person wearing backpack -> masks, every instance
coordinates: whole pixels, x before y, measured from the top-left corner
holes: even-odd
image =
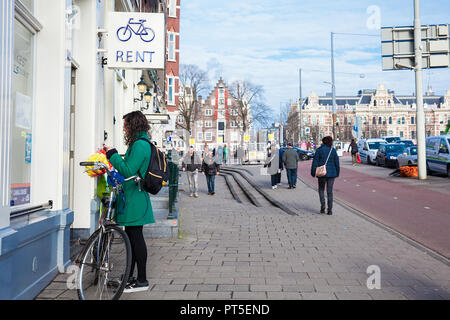
[[[116,221],[120,226],[124,226],[130,241],[132,250],[132,262],[131,269],[127,284],[124,290],[125,293],[144,291],[149,290],[149,283],[146,276],[147,248],[143,233],[143,226],[155,222],[149,195],[146,191],[141,189],[133,180],[123,183],[124,199],[124,203],[119,196],[117,205],[118,211]],[[127,114],[123,117],[124,121],[125,143],[128,148],[123,160],[115,148],[104,146],[108,160],[119,173],[126,178],[136,175],[145,176],[148,169],[151,157],[151,144],[141,139],[149,140],[149,136],[148,132],[150,128],[148,121],[143,113],[139,111],[135,111]],[[137,278],[133,277],[135,266],[137,264]]]
[[[203,175],[205,175],[207,181],[208,191],[208,195],[214,195],[215,193],[215,176],[219,174],[220,165],[219,165],[215,156],[214,157],[212,151],[209,150],[206,154],[203,160],[202,165],[202,171]]]
[[[326,185],[327,191],[327,214],[332,216],[333,198],[333,187],[335,178],[339,177],[340,169],[339,158],[335,149],[332,148],[333,140],[331,136],[327,136],[322,139],[322,145],[316,151],[311,168],[311,175],[318,178],[318,190],[321,206],[320,213],[325,214],[325,198],[324,191]]]

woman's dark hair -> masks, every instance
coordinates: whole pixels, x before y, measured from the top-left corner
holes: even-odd
[[[145,132],[149,132],[150,128],[148,121],[144,114],[140,111],[133,111],[123,116],[124,122],[124,126],[126,127],[124,140],[126,145],[131,145],[135,141],[137,137],[137,133],[145,131]]]
[[[333,141],[332,137],[331,136],[327,136],[322,139],[322,143],[328,146],[328,147],[332,147]]]

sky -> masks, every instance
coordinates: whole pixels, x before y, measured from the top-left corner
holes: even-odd
[[[323,81],[331,82],[330,32],[341,33],[366,34],[364,36],[335,34],[334,47],[337,96],[356,95],[358,90],[375,88],[381,83],[400,95],[412,95],[415,90],[414,72],[409,70],[391,71],[382,71],[380,27],[405,26],[413,25],[414,12],[412,0],[339,0],[224,0],[181,0],[180,43],[181,64],[196,64],[208,73],[212,87],[221,76],[228,84],[235,80],[247,80],[264,87],[266,103],[279,113],[280,106],[299,98],[299,69],[302,69],[302,96],[306,98],[313,90],[320,96],[332,91],[331,86]],[[450,24],[450,0],[421,0],[421,24]],[[436,94],[443,95],[450,89],[450,69],[433,69],[423,71],[423,82],[425,90],[429,84]]]

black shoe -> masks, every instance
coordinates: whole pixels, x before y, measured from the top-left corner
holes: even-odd
[[[293,187],[295,190],[296,186],[296,185],[294,185]]]
[[[214,195],[215,193],[216,192],[212,192],[211,195]]]
[[[321,214],[325,214],[325,208],[321,208],[320,211]]]
[[[332,215],[332,211],[328,211],[327,214],[328,215]]]
[[[292,186],[289,186],[288,189],[292,189]]]
[[[139,292],[143,291],[147,291],[149,288],[149,283],[147,280],[144,282],[139,282],[137,279],[136,282],[125,287],[124,291],[122,292],[126,293]]]
[[[124,287],[127,287],[133,284],[137,281],[136,277],[130,277],[127,282],[126,286]]]

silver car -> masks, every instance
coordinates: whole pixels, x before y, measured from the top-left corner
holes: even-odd
[[[397,160],[396,167],[398,168],[404,166],[415,164],[417,164],[417,146],[411,146],[413,147],[404,148],[406,149],[402,153],[398,155]]]

